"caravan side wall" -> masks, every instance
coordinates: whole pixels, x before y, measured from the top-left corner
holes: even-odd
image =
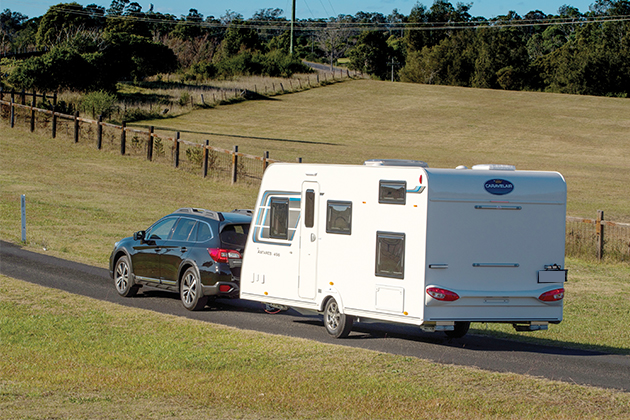
[[[426,184],[426,172],[420,167],[377,167],[334,165],[276,164],[267,169],[262,183],[245,256],[241,280],[241,297],[300,308],[320,310],[328,297],[334,296],[346,314],[392,321],[420,324],[424,316],[424,285],[427,195],[424,191]],[[282,209],[283,203],[288,203],[287,235],[273,224],[285,226],[275,209]],[[314,210],[312,216],[307,207],[312,201]]]

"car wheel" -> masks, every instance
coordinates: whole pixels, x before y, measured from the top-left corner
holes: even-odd
[[[460,338],[466,335],[470,327],[470,322],[455,322],[454,325],[454,330],[452,331],[444,331],[446,335],[450,338]]]
[[[189,310],[193,311],[203,309],[208,301],[208,297],[202,295],[201,287],[197,273],[195,269],[192,267],[187,269],[181,280],[180,289],[180,296],[184,307]]]
[[[327,330],[327,332],[337,338],[343,338],[348,336],[352,328],[353,322],[353,317],[341,313],[338,304],[334,298],[330,298],[326,304],[324,312],[324,324]]]
[[[128,256],[121,256],[116,262],[114,270],[114,282],[118,294],[124,297],[134,297],[141,286],[134,284],[133,278],[130,267]]]

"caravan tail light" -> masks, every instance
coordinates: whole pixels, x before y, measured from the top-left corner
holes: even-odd
[[[564,288],[558,288],[560,289],[556,289],[549,291],[548,291],[540,295],[538,299],[542,301],[548,302],[552,302],[562,300],[564,297]]]
[[[454,292],[445,289],[434,287],[430,287],[425,290],[430,296],[437,300],[444,301],[454,301],[459,299],[459,295]]]
[[[208,248],[208,252],[210,256],[215,262],[222,263],[228,263],[230,259],[242,259],[241,255],[238,251],[218,248]]]

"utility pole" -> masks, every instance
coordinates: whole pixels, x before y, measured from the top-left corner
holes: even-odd
[[[393,58],[392,61],[386,64],[391,65],[391,82],[394,82],[394,67],[395,65],[399,65],[400,63],[395,61]]]
[[[293,55],[294,51],[294,28],[295,18],[296,0],[292,0],[292,15],[290,31],[290,54]]]

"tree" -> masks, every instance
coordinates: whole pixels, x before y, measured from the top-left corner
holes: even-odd
[[[72,3],[61,3],[50,7],[41,19],[36,36],[37,47],[42,48],[50,48],[64,41],[69,36],[67,35],[81,30],[103,29],[104,21],[103,17],[93,13],[94,7],[87,11],[79,4],[74,2]]]
[[[350,60],[350,68],[372,75],[382,80],[387,79],[389,69],[388,62],[392,58],[393,52],[388,44],[388,38],[386,34],[380,31],[365,31],[359,37],[357,43],[348,53]]]
[[[330,61],[330,68],[333,72],[334,61],[343,56],[346,51],[350,48],[349,40],[353,33],[353,30],[341,20],[336,18],[329,19],[324,28],[317,32],[316,37],[316,41],[319,47]]]

